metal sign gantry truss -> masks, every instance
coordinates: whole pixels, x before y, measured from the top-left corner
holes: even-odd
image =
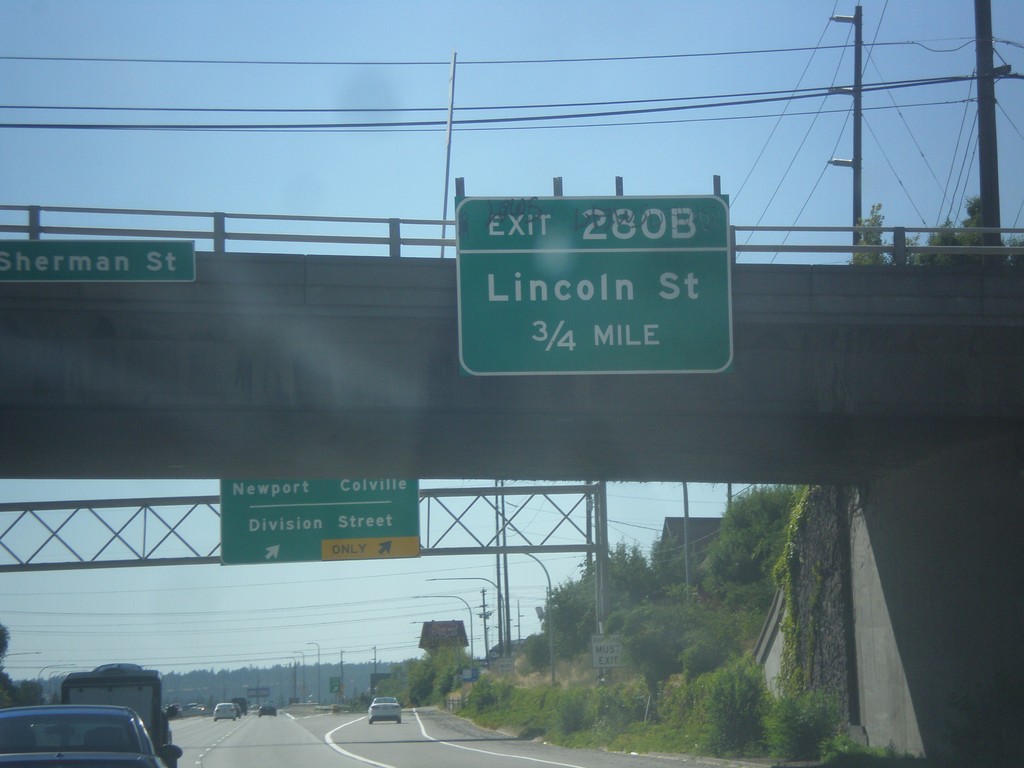
[[[220,563],[220,496],[184,496],[174,497],[0,504],[0,572],[17,572]],[[604,482],[569,485],[498,485],[485,487],[420,489],[421,556],[579,552],[602,560],[607,551],[606,496]]]

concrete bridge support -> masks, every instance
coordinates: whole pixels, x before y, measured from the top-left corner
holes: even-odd
[[[905,469],[890,472],[866,485],[851,521],[851,575],[860,721],[870,744],[935,757],[948,756],[966,740],[977,739],[974,749],[992,750],[994,758],[1020,759],[1019,720],[1024,682],[1024,462],[1018,440],[1000,438],[939,453]]]

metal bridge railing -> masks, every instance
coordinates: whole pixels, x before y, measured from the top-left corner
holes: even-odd
[[[730,229],[733,251],[738,262],[741,254],[772,254],[774,258],[781,254],[793,254],[808,257],[815,256],[828,263],[849,263],[854,254],[883,256],[889,264],[906,265],[911,255],[983,256],[998,259],[1024,256],[1024,228],[902,227],[751,226],[733,225]],[[1001,244],[957,245],[929,245],[928,240],[932,235],[953,239],[979,236],[993,238]],[[859,234],[860,242],[853,244],[853,233]],[[868,244],[873,239],[881,244]],[[798,263],[810,263],[805,258]],[[1007,242],[1019,241],[1015,246]]]
[[[442,232],[454,222],[437,219],[417,219],[276,215],[215,212],[1,205],[0,210],[0,233],[9,233],[33,240],[48,238],[113,239],[176,239],[196,241],[197,250],[222,254],[236,252],[251,253],[382,256],[454,256],[455,239],[443,237]]]
[[[455,253],[454,224],[453,220],[284,215],[162,210],[0,205],[0,232],[35,240],[47,238],[122,239],[180,239],[196,241],[197,250],[218,254],[243,253],[409,257],[453,257]],[[754,226],[733,225],[729,228],[736,263],[848,263],[854,253],[883,255],[893,264],[906,264],[910,254],[982,255],[993,259],[1024,258],[1024,245],[927,245],[928,236],[990,235],[998,242],[1024,239],[1024,228],[968,228]],[[854,231],[862,238],[880,240],[882,245],[853,244]]]

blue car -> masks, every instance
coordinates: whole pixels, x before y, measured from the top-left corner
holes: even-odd
[[[65,765],[106,767],[133,766],[140,768],[163,768],[174,765],[183,753],[179,746],[167,745],[157,751],[139,715],[130,708],[104,705],[51,705],[0,709],[0,765],[35,766],[54,766]]]

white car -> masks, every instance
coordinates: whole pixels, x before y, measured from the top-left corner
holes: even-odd
[[[238,711],[234,703],[230,702],[223,702],[217,704],[214,710],[213,717],[214,721],[221,719],[228,719],[235,720],[238,716]]]
[[[379,720],[393,720],[400,725],[402,721],[402,711],[401,706],[397,699],[393,697],[376,697],[372,701],[368,711],[368,720],[370,725]]]

